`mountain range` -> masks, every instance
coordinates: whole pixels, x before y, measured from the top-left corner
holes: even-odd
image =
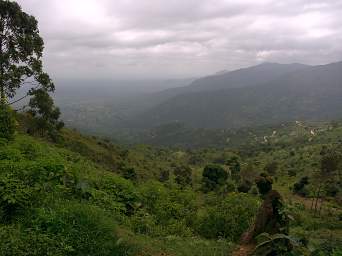
[[[142,113],[133,117],[131,120],[135,127],[150,128],[171,123],[181,123],[193,128],[237,128],[273,124],[298,120],[313,121],[322,121],[342,118],[342,62],[325,65],[311,66],[300,64],[288,64],[266,63],[251,67],[230,72],[225,72],[195,80],[190,85],[166,90],[150,95],[151,101],[155,97],[159,102]]]

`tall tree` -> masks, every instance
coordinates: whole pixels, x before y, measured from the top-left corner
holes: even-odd
[[[337,180],[340,176],[340,171],[342,167],[342,144],[338,144],[330,147],[323,147],[320,153],[321,157],[320,166],[320,170],[316,174],[316,178],[318,182],[317,190],[315,191],[311,206],[311,209],[314,209],[315,214],[321,212],[324,199],[324,196],[322,195],[322,191],[325,185],[331,180]],[[320,198],[320,203],[318,202]]]
[[[54,91],[54,86],[48,74],[43,72],[42,63],[42,55],[44,47],[43,39],[39,36],[38,22],[34,17],[22,11],[22,9],[16,2],[0,0],[0,99],[2,104],[6,103],[8,98],[12,98],[15,96],[17,89],[26,84],[31,86],[31,91],[37,86],[45,88],[48,91]]]
[[[36,133],[34,132],[39,132],[39,136],[45,136],[46,132],[52,140],[57,140],[58,136],[58,131],[64,126],[63,122],[59,121],[60,114],[60,110],[55,106],[52,98],[44,88],[34,90],[32,94],[33,97],[30,100],[29,104],[30,108],[31,108],[29,112],[33,117],[31,132]]]

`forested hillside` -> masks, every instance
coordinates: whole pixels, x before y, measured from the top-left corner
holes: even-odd
[[[292,121],[324,121],[338,118],[342,116],[340,105],[342,94],[341,76],[342,63],[334,63],[328,65],[303,68],[283,75],[270,71],[274,76],[271,80],[260,71],[256,68],[245,70],[237,79],[234,74],[234,80],[226,75],[227,80],[221,79],[217,81],[222,75],[208,78],[197,82],[201,90],[196,90],[196,81],[186,92],[169,99],[148,111],[138,118],[141,124],[146,127],[151,127],[166,124],[172,122],[179,122],[194,128],[232,128],[251,127],[259,125],[269,125]],[[264,83],[255,76],[255,72],[264,78]],[[250,78],[248,84],[244,79]]]
[[[17,133],[14,142],[2,143],[0,151],[1,181],[1,255],[82,255],[89,253],[97,255],[226,255],[234,249],[242,234],[251,225],[260,201],[253,178],[265,171],[274,176],[274,185],[284,196],[288,213],[291,217],[291,236],[316,253],[311,255],[338,255],[341,251],[341,186],[340,173],[333,174],[319,196],[319,205],[310,210],[312,201],[316,196],[316,187],[320,182],[321,149],[338,147],[337,143],[342,134],[342,125],[327,126],[317,138],[311,139],[299,129],[296,135],[283,132],[280,138],[256,143],[253,149],[247,145],[234,148],[190,150],[153,148],[149,146],[136,146],[132,148],[124,148],[102,140],[84,136],[66,129],[62,132],[63,138],[55,145],[40,139]],[[225,169],[230,174],[225,181],[211,191],[206,188],[203,169],[208,167]],[[303,178],[307,179],[304,185],[299,185]]]
[[[224,130],[254,128],[262,126],[276,126],[281,124],[298,121],[303,122],[323,122],[341,118],[342,114],[340,104],[342,96],[341,77],[342,63],[336,63],[319,66],[309,66],[298,64],[287,64],[265,63],[256,66],[206,77],[193,81],[189,80],[171,81],[168,83],[155,81],[161,88],[172,87],[178,87],[159,91],[147,90],[142,94],[142,88],[146,87],[146,82],[142,81],[140,90],[138,85],[135,90],[122,89],[110,89],[111,82],[107,80],[107,87],[102,87],[97,84],[91,87],[92,81],[80,91],[74,85],[67,87],[63,86],[63,82],[57,84],[62,87],[55,97],[63,112],[63,117],[68,125],[76,128],[83,132],[104,136],[124,142],[140,143],[139,134],[153,134],[165,129],[171,131],[171,127],[175,128],[174,133],[179,133],[179,127],[184,127],[190,135],[205,130]],[[122,81],[123,85],[130,83]],[[112,82],[114,88],[116,83]],[[189,85],[185,86],[187,81]]]

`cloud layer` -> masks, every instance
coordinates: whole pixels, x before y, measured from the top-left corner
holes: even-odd
[[[202,76],[225,69],[230,70],[266,61],[286,63],[295,62],[310,64],[322,64],[342,60],[342,1],[336,0],[199,0],[18,0],[25,11],[37,17],[46,46],[45,61],[47,68],[53,77],[64,78],[156,78]]]

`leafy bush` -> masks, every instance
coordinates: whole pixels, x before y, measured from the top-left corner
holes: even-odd
[[[16,123],[13,112],[12,111],[9,106],[5,105],[7,104],[0,103],[0,137],[9,141],[14,139],[14,136],[16,127]]]
[[[270,235],[266,233],[261,233],[257,238],[257,245],[253,255],[258,256],[272,255],[287,256],[309,256],[310,254],[308,250],[293,238],[289,236],[282,234],[278,234]]]
[[[22,156],[20,150],[17,149],[9,146],[6,146],[0,149],[0,160],[6,160],[17,161],[21,160]]]
[[[342,255],[342,248],[341,241],[337,241],[333,239],[329,240],[327,240],[320,244],[313,252],[311,256],[337,256],[335,255],[339,256]]]
[[[91,198],[95,203],[97,205],[107,209],[120,211],[126,215],[130,215],[134,213],[136,206],[139,202],[139,196],[134,187],[133,183],[130,181],[115,175],[105,175],[94,184],[95,188],[91,188]]]
[[[183,187],[188,186],[192,184],[192,170],[190,167],[186,166],[176,166],[174,170],[175,180],[176,183]]]
[[[212,239],[217,238],[225,238],[231,241],[237,241],[240,237],[248,228],[252,224],[258,205],[258,201],[252,196],[244,194],[232,194],[214,206],[210,207],[203,212],[199,214],[196,224],[196,230],[203,237]]]
[[[291,177],[295,177],[297,174],[297,173],[296,169],[292,168],[289,168],[287,171],[289,176]]]
[[[27,223],[32,226],[41,233],[44,233],[58,241],[58,245],[69,249],[68,255],[80,256],[85,255],[103,256],[108,255],[131,255],[132,251],[127,244],[120,240],[115,233],[116,225],[108,215],[99,208],[85,204],[71,202],[59,204],[55,209],[44,208],[37,209],[32,219],[32,223]]]
[[[31,203],[33,195],[33,189],[25,184],[24,182],[9,175],[0,177],[0,220],[4,221],[8,221],[12,219],[17,213],[26,209]]]
[[[301,178],[299,182],[295,183],[293,187],[293,191],[294,193],[304,197],[308,195],[309,193],[307,189],[306,190],[306,185],[310,184],[309,183],[309,179],[306,175],[305,177]]]
[[[24,142],[20,144],[21,150],[22,155],[28,160],[35,160],[38,156],[40,152],[40,150],[38,146],[32,143],[28,142]]]
[[[0,256],[9,256],[13,255],[20,256],[57,256],[72,255],[73,248],[65,244],[61,243],[52,236],[35,231],[30,229],[24,230],[22,228],[13,225],[9,226],[0,226]]]
[[[274,176],[277,172],[278,168],[278,163],[274,161],[272,162],[271,162],[265,165],[267,166],[264,167],[264,171],[270,175]]]
[[[141,216],[147,219],[151,224],[153,222],[157,225],[161,225],[165,229],[163,233],[176,234],[177,229],[178,235],[183,234],[189,234],[189,228],[186,226],[190,226],[196,213],[195,196],[193,192],[189,190],[182,190],[178,188],[167,188],[158,182],[150,182],[143,184],[140,189],[143,211]]]
[[[120,172],[122,172],[122,176],[126,179],[133,181],[136,181],[137,179],[137,174],[134,168],[130,167],[125,167],[127,168],[122,168],[124,169]]]
[[[203,176],[202,180],[203,186],[203,190],[206,192],[213,191],[218,189],[226,184],[228,177],[228,173],[219,165],[215,164],[212,164],[208,165],[204,168],[202,176]]]
[[[339,182],[330,181],[325,184],[325,189],[327,196],[335,197],[341,190],[341,184],[339,184]]]

